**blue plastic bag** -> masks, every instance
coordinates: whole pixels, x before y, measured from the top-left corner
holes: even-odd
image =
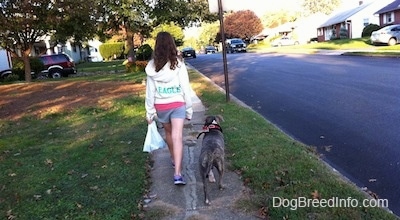
[[[163,138],[159,133],[155,121],[154,121],[150,124],[148,124],[148,128],[143,148],[143,152],[151,152],[158,149],[164,148],[166,145],[166,143]]]

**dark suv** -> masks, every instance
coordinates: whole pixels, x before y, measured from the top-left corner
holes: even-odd
[[[226,40],[226,43],[227,53],[242,52],[246,52],[246,46],[245,42],[241,39],[237,38],[232,38],[234,39],[230,39]]]
[[[39,57],[40,59],[43,63],[46,69],[41,72],[41,73],[51,78],[55,78],[68,77],[69,74],[76,74],[76,70],[74,61],[66,54],[55,54],[51,55],[43,55]]]

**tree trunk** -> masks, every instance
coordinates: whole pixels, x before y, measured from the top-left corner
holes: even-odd
[[[31,76],[31,71],[30,60],[29,53],[30,55],[30,50],[29,50],[22,52],[22,59],[24,64],[25,74],[25,81],[27,82],[31,82],[32,77]]]
[[[136,57],[134,49],[134,34],[130,27],[129,23],[125,23],[124,28],[125,28],[126,38],[126,45],[128,49],[127,57],[129,62],[135,62],[136,58]]]

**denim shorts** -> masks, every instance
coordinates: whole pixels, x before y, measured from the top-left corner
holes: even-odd
[[[162,111],[157,111],[157,117],[159,122],[164,123],[169,123],[171,122],[171,118],[180,118],[185,119],[186,117],[186,108],[184,104],[183,106],[176,108],[168,110]]]

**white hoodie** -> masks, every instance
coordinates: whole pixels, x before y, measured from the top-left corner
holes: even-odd
[[[178,66],[173,70],[170,69],[170,62],[166,63],[162,69],[157,72],[155,70],[154,59],[150,60],[145,69],[147,75],[146,88],[146,98],[145,102],[146,112],[146,119],[152,119],[156,113],[156,108],[155,110],[154,104],[166,104],[174,102],[184,102],[186,107],[186,118],[191,120],[193,113],[191,95],[191,89],[187,70],[186,66],[182,61],[178,60]]]

